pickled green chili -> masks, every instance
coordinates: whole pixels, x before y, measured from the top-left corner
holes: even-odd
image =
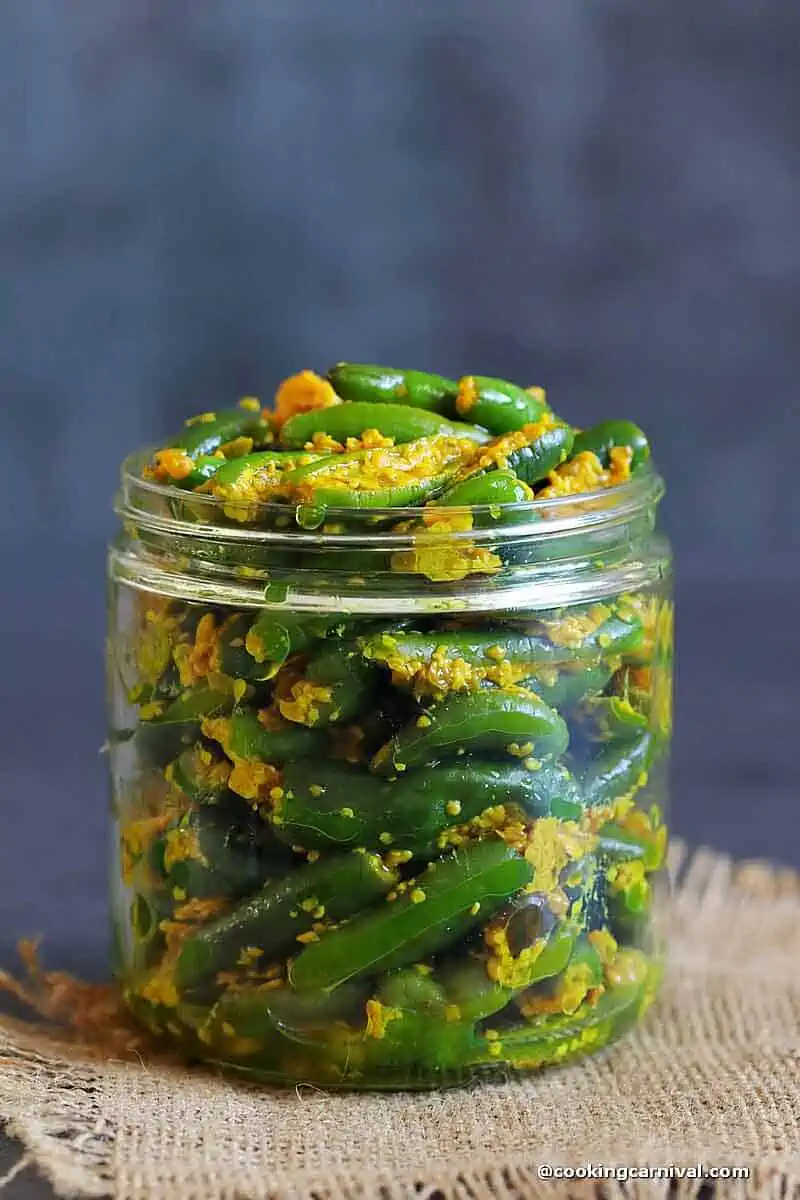
[[[452,825],[470,820],[495,805],[514,804],[533,815],[555,815],[576,820],[582,810],[576,786],[564,767],[544,767],[532,772],[512,760],[510,765],[472,759],[462,766],[427,766],[389,782],[345,764],[316,764],[307,760],[287,764],[281,774],[280,795],[275,798],[270,819],[276,836],[291,845],[299,845],[308,850],[332,848],[338,846],[379,846],[399,851],[413,851],[415,857],[432,853],[437,835]]]
[[[247,405],[215,413],[206,413],[187,422],[185,429],[172,443],[175,448],[182,449],[193,459],[216,451],[241,439],[256,445],[270,442],[272,438],[269,424],[260,411]]]
[[[478,843],[428,866],[422,874],[408,883],[404,891],[374,910],[305,947],[290,966],[289,980],[298,990],[328,991],[354,977],[389,970],[429,956],[467,933],[481,917],[486,918],[532,880],[533,872],[528,863],[498,840]]]
[[[190,1047],[261,1078],[285,1081],[307,1078],[324,1086],[421,1086],[461,1080],[494,1066],[524,1069],[564,1060],[616,1038],[651,1001],[660,969],[653,921],[668,838],[660,799],[670,721],[671,604],[659,591],[588,588],[578,602],[486,612],[450,598],[447,587],[464,579],[488,590],[512,567],[544,563],[558,578],[556,542],[526,546],[527,533],[552,518],[539,502],[613,489],[651,471],[648,438],[629,420],[604,421],[580,432],[553,411],[542,389],[482,375],[449,376],[358,363],[337,363],[321,375],[306,370],[282,383],[272,408],[253,400],[195,418],[146,459],[144,477],[187,494],[166,493],[183,513],[225,528],[230,542],[211,550],[193,601],[133,592],[111,736],[121,863],[122,975],[130,1007],[154,1030],[179,1030]],[[416,574],[447,603],[399,609],[296,603],[294,569],[328,575],[332,596],[344,578],[355,595]],[[264,536],[238,579],[263,579],[264,603],[229,604],[213,590],[229,549],[250,527]],[[393,538],[391,553],[337,544],[355,527]],[[276,547],[298,535],[287,560]]]
[[[648,439],[642,430],[631,421],[612,420],[601,423],[580,433],[575,438],[573,448],[575,454],[590,451],[594,453],[600,458],[604,465],[608,465],[611,450],[616,447],[629,448],[631,452],[631,467],[635,469],[647,461],[650,455],[650,449]]]
[[[410,442],[423,438],[439,436],[462,437],[478,442],[487,442],[490,435],[477,425],[449,420],[431,411],[401,404],[365,403],[354,402],[291,417],[282,427],[281,438],[285,446],[301,448],[317,434],[324,434],[338,442],[353,437],[359,438],[366,430],[374,430],[398,444]]]
[[[241,401],[238,408],[203,413],[188,420],[183,430],[174,437],[166,448],[155,453],[152,464],[147,468],[149,476],[162,482],[192,489],[205,485],[215,474],[214,462],[218,459],[218,465],[223,466],[227,458],[250,453],[254,447],[270,444],[274,436],[270,425],[257,401],[248,398]]]
[[[379,750],[371,764],[377,773],[389,774],[415,767],[437,757],[449,758],[479,751],[491,751],[520,756],[559,757],[567,749],[569,734],[563,719],[534,693],[511,692],[490,688],[468,694],[452,696],[433,707],[401,730]]]
[[[503,380],[477,376],[465,376],[459,381],[455,407],[459,415],[485,427],[493,434],[498,435],[512,432],[541,419],[548,408],[543,388],[524,389]]]
[[[254,948],[265,961],[277,952],[317,936],[315,926],[322,928],[361,909],[386,892],[397,882],[397,876],[374,854],[354,853],[340,859],[333,858],[299,868],[253,896],[229,915],[209,924],[182,944],[175,971],[177,987],[184,989],[211,978],[222,969],[234,967],[242,953]]]
[[[439,375],[412,370],[397,370],[381,366],[354,364],[342,362],[329,369],[327,377],[342,400],[366,403],[396,403],[428,410],[448,416],[456,416],[455,403],[458,390],[458,382]]]
[[[356,451],[313,462],[288,472],[283,482],[289,494],[300,500],[321,507],[386,508],[412,505],[437,494],[453,477],[459,467],[474,456],[473,443],[453,429],[446,433],[439,428],[434,435],[407,440],[405,445]],[[345,411],[348,406],[343,406],[331,412]]]

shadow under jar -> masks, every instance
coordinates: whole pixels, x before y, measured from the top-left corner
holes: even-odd
[[[463,1083],[478,1074],[543,1067],[602,1048],[638,1020],[657,991],[663,949],[659,926],[666,846],[666,773],[671,721],[672,609],[668,545],[653,529],[663,484],[650,466],[628,483],[596,493],[512,505],[447,511],[446,519],[421,523],[419,509],[324,512],[265,505],[234,512],[220,501],[141,479],[142,455],[126,463],[118,506],[124,528],[110,552],[109,741],[117,856],[112,874],[116,969],[130,1007],[153,1031],[178,1038],[188,1055],[277,1084],[309,1081],[327,1088],[419,1088]]]

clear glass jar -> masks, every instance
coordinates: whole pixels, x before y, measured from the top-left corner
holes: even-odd
[[[654,528],[662,481],[649,467],[628,483],[602,492],[496,508],[458,510],[422,525],[420,510],[319,511],[228,503],[141,480],[142,455],[126,462],[118,506],[124,529],[110,551],[109,742],[116,838],[112,888],[117,971],[131,1008],[154,1030],[178,1038],[188,1054],[272,1083],[308,1081],[327,1088],[406,1088],[459,1084],[479,1073],[536,1068],[601,1049],[640,1017],[657,990],[662,953],[658,914],[664,880],[666,773],[671,721],[672,612],[669,547]]]

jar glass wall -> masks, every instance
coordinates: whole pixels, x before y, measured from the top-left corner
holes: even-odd
[[[671,715],[672,610],[667,546],[653,530],[661,483],[652,471],[628,485],[579,498],[449,514],[447,524],[419,529],[419,513],[337,513],[225,512],[217,502],[141,481],[134,462],[125,472],[119,506],[125,529],[110,555],[109,740],[117,855],[113,867],[116,968],[130,1006],[154,1031],[179,1038],[188,1053],[268,1081],[354,1088],[426,1087],[464,1082],[477,1073],[544,1066],[602,1048],[639,1018],[656,992],[663,954],[658,915],[666,847],[666,777]]]

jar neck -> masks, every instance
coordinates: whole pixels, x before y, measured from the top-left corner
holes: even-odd
[[[226,512],[219,500],[141,479],[142,455],[125,463],[116,508],[124,529],[110,550],[111,578],[139,588],[178,598],[243,607],[272,607],[303,611],[346,610],[367,615],[485,611],[557,606],[590,601],[651,585],[664,576],[669,566],[669,547],[655,532],[656,509],[664,489],[659,475],[649,468],[624,485],[596,493],[498,507],[312,511],[277,505],[250,505],[247,511]]]

